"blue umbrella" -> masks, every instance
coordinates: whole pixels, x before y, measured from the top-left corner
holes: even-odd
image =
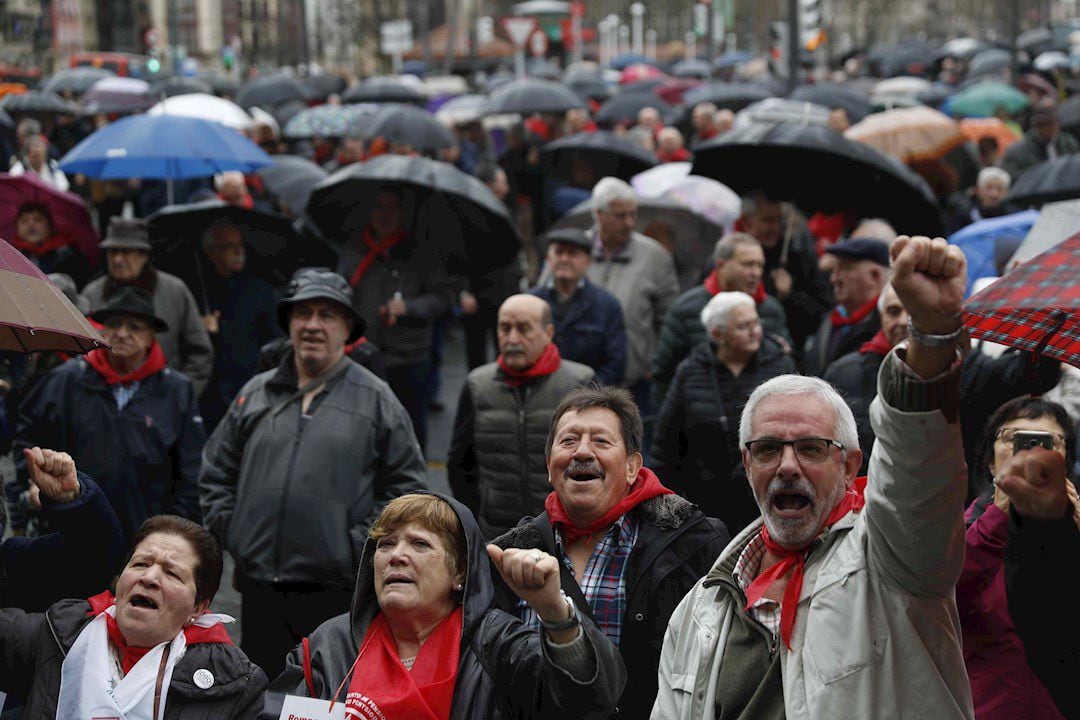
[[[212,175],[231,170],[249,173],[274,163],[269,155],[251,141],[237,132],[215,122],[191,117],[141,114],[123,118],[90,135],[64,156],[60,166],[67,174],[76,173],[99,179],[138,178],[154,178],[170,180],[170,200],[171,204],[171,181]]]
[[[959,247],[964,252],[968,268],[968,286],[966,295],[970,295],[975,281],[983,277],[992,277],[997,275],[994,260],[994,240],[1000,237],[1025,237],[1039,216],[1038,211],[1028,210],[999,217],[981,220],[966,226],[949,237],[948,242]]]

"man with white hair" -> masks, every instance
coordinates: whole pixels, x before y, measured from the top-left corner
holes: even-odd
[[[962,299],[967,285],[964,255],[942,239],[901,236],[892,244],[893,286],[910,315],[910,339],[891,351],[882,364],[871,414],[877,437],[868,478],[856,478],[862,457],[852,412],[832,387],[818,378],[784,375],[764,383],[750,396],[739,422],[741,457],[762,516],[737,536],[673,613],[664,641],[653,720],[713,718],[973,718],[971,693],[965,669],[954,589],[963,565],[965,471],[958,414]]]
[[[693,156],[684,146],[684,141],[682,135],[676,127],[663,127],[657,135],[657,157],[661,163],[674,162],[686,162],[691,161]]]
[[[950,199],[948,211],[950,234],[981,220],[1005,215],[1016,212],[1020,209],[1011,203],[1004,202],[1011,184],[1010,175],[1004,170],[997,167],[986,167],[979,172],[975,187],[967,193],[957,193]]]
[[[630,389],[646,420],[647,438],[651,412],[649,363],[656,344],[665,314],[679,293],[678,280],[672,256],[655,240],[634,231],[637,215],[637,198],[632,188],[622,180],[607,176],[598,182],[592,192],[595,224],[591,232],[593,261],[588,271],[589,280],[608,290],[618,299],[623,311],[627,340],[627,361],[624,384]]]
[[[214,184],[218,197],[225,202],[246,209],[253,209],[254,201],[248,190],[243,174],[238,171],[226,171],[215,176]]]
[[[701,102],[694,106],[691,116],[691,120],[694,131],[691,141],[691,147],[719,135],[719,128],[717,124],[717,106],[710,102]]]

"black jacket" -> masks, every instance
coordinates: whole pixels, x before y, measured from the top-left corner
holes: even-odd
[[[798,353],[802,348],[806,338],[813,334],[821,319],[833,305],[831,287],[827,275],[818,270],[818,257],[813,236],[807,231],[793,233],[786,262],[783,267],[792,275],[793,285],[791,293],[782,302],[794,348]],[[767,293],[771,296],[778,297],[772,275],[773,270],[781,267],[781,242],[775,248],[765,249],[765,263],[764,280]]]
[[[598,662],[595,677],[583,685],[549,661],[540,633],[491,605],[495,593],[486,546],[473,515],[462,503],[443,497],[452,505],[464,529],[468,570],[465,582],[460,656],[450,720],[499,720],[506,718],[602,718],[611,712],[627,678],[623,664],[612,644],[585,618],[581,626]],[[309,638],[311,673],[316,696],[328,700],[346,676],[354,662],[369,624],[380,610],[374,591],[373,566],[374,540],[367,541],[357,579],[351,611],[321,624]],[[285,670],[271,685],[262,717],[266,720],[278,719],[284,695],[310,696],[304,673],[302,646],[294,649],[287,658]],[[338,699],[344,700],[347,684]]]
[[[659,659],[669,618],[684,596],[708,570],[731,538],[723,522],[706,516],[698,508],[676,495],[664,495],[647,500],[634,510],[639,520],[639,534],[625,569],[627,596],[622,625],[619,652],[626,666],[628,680],[618,704],[618,717],[648,718],[657,692]],[[547,514],[543,513],[535,518],[525,518],[517,527],[492,541],[501,547],[538,548],[557,557],[553,529]],[[574,600],[580,615],[591,617],[591,609],[571,571],[560,562],[562,589]],[[496,604],[509,612],[516,612],[517,599],[500,580]]]
[[[712,344],[707,340],[696,346],[687,359],[680,363],[658,416],[652,447],[653,469],[666,485],[698,505],[706,515],[722,519],[730,531],[735,534],[760,516],[742,465],[738,434],[741,413],[751,393],[762,382],[782,374],[795,372],[794,362],[778,343],[766,335],[757,354],[737,377],[717,359]]]
[[[826,315],[820,324],[816,333],[807,339],[802,359],[802,369],[804,374],[812,376],[823,377],[831,364],[849,353],[858,351],[863,344],[871,340],[881,329],[880,314],[875,310],[858,322],[849,326],[830,353],[831,336],[838,330],[832,327],[830,316]]]
[[[62,663],[81,631],[93,619],[87,615],[91,605],[85,600],[68,599],[55,604],[44,613],[29,613],[15,609],[0,610],[0,689],[26,698],[22,716],[23,720],[55,720],[61,681]],[[266,676],[238,648],[230,644],[208,643],[190,645],[175,667],[168,690],[164,720],[245,720],[257,717],[266,686]],[[194,673],[205,668],[213,674],[214,684],[202,690],[193,682]]]

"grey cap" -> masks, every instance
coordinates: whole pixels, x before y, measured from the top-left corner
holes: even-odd
[[[295,303],[315,299],[329,300],[342,306],[355,321],[353,329],[348,339],[349,343],[356,342],[364,333],[364,322],[353,306],[353,291],[347,281],[339,274],[323,267],[312,267],[297,269],[286,289],[285,295],[278,303],[278,317],[280,326],[288,333],[291,306]]]
[[[578,247],[587,251],[591,251],[593,243],[585,231],[574,228],[562,228],[550,231],[546,236],[548,246],[554,243],[566,244]]]
[[[151,251],[152,247],[149,241],[147,221],[139,219],[130,219],[119,217],[113,217],[110,221],[106,237],[98,246],[102,249],[122,249]]]

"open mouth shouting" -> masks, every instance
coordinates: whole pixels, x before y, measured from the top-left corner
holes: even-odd
[[[140,593],[133,593],[128,601],[128,605],[134,608],[156,610],[160,607],[158,604],[153,598],[146,594]]]
[[[594,480],[602,480],[607,476],[602,466],[597,461],[581,462],[573,461],[564,472],[564,477],[575,482],[586,482]]]
[[[770,514],[781,519],[800,519],[813,511],[816,499],[812,486],[805,480],[801,480],[794,483],[774,483],[768,489],[767,502]]]

